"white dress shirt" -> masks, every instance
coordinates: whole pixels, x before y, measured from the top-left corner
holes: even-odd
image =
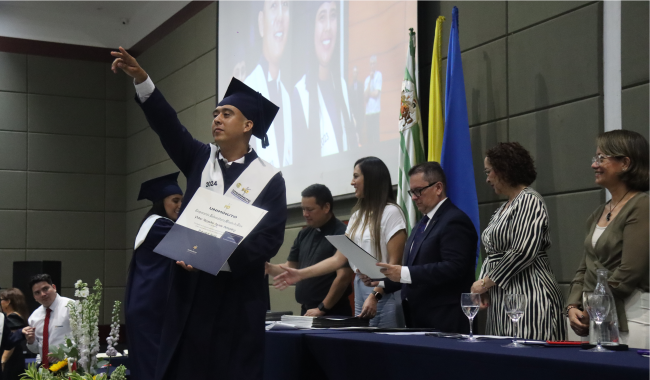
[[[400,282],[403,283],[410,284],[412,283],[410,273],[408,266],[404,265],[401,269],[401,275]],[[426,229],[433,218],[433,217],[439,208],[448,198],[445,198],[436,205],[427,215],[429,218],[424,231],[426,231]],[[413,248],[411,245],[411,249]]]
[[[69,310],[66,306],[72,299],[61,296],[57,294],[56,298],[50,306],[51,311],[48,332],[49,330],[49,350],[51,351],[59,345],[63,344],[66,336],[71,336],[71,330],[69,320]],[[42,356],[42,352],[43,331],[46,314],[46,310],[42,305],[32,313],[28,320],[29,325],[35,329],[35,340],[33,344],[27,344],[28,349],[33,352]]]
[[[141,103],[145,102],[155,90],[155,86],[149,75],[146,80],[139,84],[135,84],[135,78],[134,81],[135,89],[139,99]]]

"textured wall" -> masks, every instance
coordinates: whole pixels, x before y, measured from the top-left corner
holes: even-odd
[[[0,287],[11,287],[13,262],[27,260],[58,260],[62,262],[62,295],[73,295],[73,284],[78,278],[91,283],[98,277],[105,286],[104,309],[108,311],[105,321],[109,322],[113,299],[122,299],[126,277],[125,210],[126,129],[125,124],[124,80],[110,74],[109,64],[6,53],[0,53],[0,260]]]

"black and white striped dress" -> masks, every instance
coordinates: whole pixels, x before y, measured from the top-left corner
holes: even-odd
[[[526,188],[517,195],[508,208],[504,210],[505,203],[493,214],[487,227],[482,234],[482,241],[486,249],[487,257],[482,266],[480,278],[487,276],[497,284],[488,290],[491,298],[488,314],[486,333],[490,335],[513,336],[513,324],[506,314],[504,306],[505,295],[512,293],[527,294],[527,307],[523,317],[519,322],[519,336],[524,339],[547,340],[565,340],[567,336],[565,320],[562,314],[564,302],[563,297],[551,269],[546,251],[551,245],[548,226],[548,213],[541,195],[531,188]]]

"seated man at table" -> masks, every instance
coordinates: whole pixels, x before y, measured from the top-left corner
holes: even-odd
[[[48,368],[51,363],[47,354],[63,343],[66,335],[70,335],[71,331],[69,317],[69,310],[66,305],[74,300],[58,295],[56,287],[53,283],[49,274],[39,274],[34,276],[30,280],[30,285],[34,298],[41,306],[32,313],[28,320],[29,325],[22,330],[27,342],[27,348],[34,353],[41,355],[41,362],[44,368]]]
[[[326,186],[321,184],[314,184],[303,190],[301,204],[304,217],[308,227],[301,230],[292,247],[285,266],[300,269],[313,265],[334,255],[336,249],[324,236],[331,235],[341,235],[345,233],[347,226],[334,216],[333,210],[334,206],[332,194]],[[318,317],[317,316],[329,315],[352,316],[352,311],[347,297],[351,292],[351,282],[354,274],[347,264],[333,273],[304,280],[296,284],[295,296],[297,302],[301,304],[301,315]],[[266,263],[266,272],[275,277],[284,271],[277,265]]]
[[[419,210],[424,216],[414,227],[405,245],[403,265],[377,264],[388,279],[385,283],[385,292],[392,292],[401,289],[402,304],[407,327],[420,328],[434,328],[446,332],[469,333],[469,324],[460,306],[461,294],[469,292],[474,280],[474,269],[478,237],[472,222],[464,212],[456,207],[446,195],[446,176],[440,164],[436,162],[426,162],[413,167],[409,172],[410,182],[409,194]],[[363,282],[370,282],[364,275]]]

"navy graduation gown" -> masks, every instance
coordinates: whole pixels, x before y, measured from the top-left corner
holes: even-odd
[[[287,214],[286,191],[283,177],[278,173],[269,182],[252,205],[268,211],[261,221],[234,252],[228,261],[232,272],[221,272],[216,276],[203,272],[188,272],[177,266],[173,267],[170,293],[167,306],[155,379],[262,379],[264,357],[264,324],[267,298],[266,292],[268,285],[264,279],[264,263],[272,258],[282,245]],[[210,150],[209,145],[195,140],[179,121],[175,112],[157,88],[147,101],[140,104],[151,127],[158,134],[163,145],[170,157],[187,178],[187,186],[181,213],[200,186],[202,172],[209,158]],[[224,191],[230,186],[257,156],[254,150],[245,155],[245,164],[233,164],[228,168],[220,161],[224,179]]]
[[[134,379],[143,380],[153,380],[155,373],[156,367],[167,299],[169,291],[171,270],[176,263],[168,258],[153,252],[155,248],[174,225],[174,221],[164,218],[158,218],[152,226],[143,243],[135,250],[131,261],[125,296],[125,313],[129,351],[129,369]]]

